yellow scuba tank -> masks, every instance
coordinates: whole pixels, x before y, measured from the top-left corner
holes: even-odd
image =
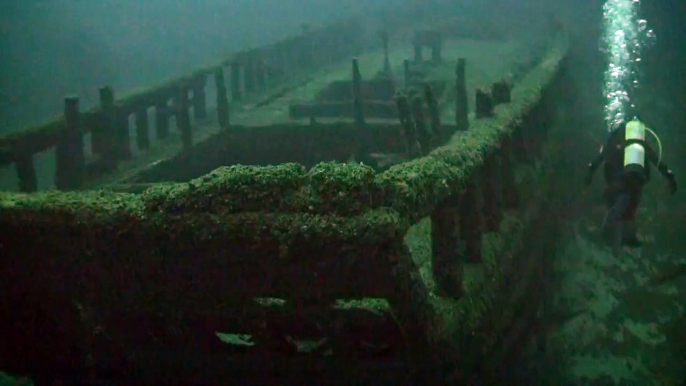
[[[634,119],[626,124],[625,131],[624,156],[624,171],[628,177],[636,178],[640,182],[644,182],[646,177],[645,168],[646,157],[645,156],[646,127],[641,121]]]

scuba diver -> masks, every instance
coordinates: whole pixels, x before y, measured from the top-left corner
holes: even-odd
[[[601,147],[598,156],[589,163],[589,169],[585,185],[590,185],[594,172],[604,162],[604,176],[607,186],[603,195],[604,200],[608,208],[608,212],[602,226],[603,235],[610,243],[614,251],[618,252],[624,245],[632,247],[639,247],[641,243],[636,234],[635,215],[640,202],[643,185],[650,179],[650,163],[656,165],[661,174],[668,180],[669,188],[672,195],[676,193],[677,187],[675,176],[665,163],[661,159],[661,145],[658,137],[642,122],[635,118],[628,122],[623,121],[618,125],[617,129],[610,133],[605,145]],[[660,153],[659,157],[646,141],[645,134],[647,130],[657,138]]]

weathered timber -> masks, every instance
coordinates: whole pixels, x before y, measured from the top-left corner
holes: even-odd
[[[160,94],[156,96],[155,105],[155,123],[156,135],[157,139],[167,139],[169,132],[169,125],[170,111],[168,104],[169,96],[165,94]]]
[[[189,151],[193,145],[192,136],[192,131],[190,119],[188,101],[189,103],[188,93],[189,89],[182,87],[178,92],[174,103],[174,107],[176,111],[176,122],[181,134],[182,147],[183,151]]]
[[[405,93],[411,86],[411,81],[412,83],[411,74],[410,63],[409,59],[405,58],[403,62],[404,74],[404,81]]]
[[[64,111],[65,123],[64,130],[56,148],[56,159],[55,182],[57,189],[64,190],[71,190],[79,188],[84,181],[85,173],[85,166],[84,143],[83,135],[79,128],[79,101],[78,97],[67,97],[65,100],[65,113]]]
[[[473,175],[469,181],[466,188],[459,200],[460,237],[464,240],[466,261],[473,263],[480,263],[482,260],[482,240],[483,222],[480,196],[481,190],[478,182],[479,176]]]
[[[205,86],[208,78],[204,75],[198,77],[193,83],[191,88],[193,96],[192,103],[193,101],[193,108],[194,118],[197,120],[205,119],[207,117],[206,98]]]
[[[453,195],[444,200],[434,211],[431,216],[432,258],[432,264],[433,276],[437,285],[438,294],[442,296],[449,296],[457,298],[461,297],[464,291],[462,279],[462,262],[459,255],[458,248],[458,204],[457,196]]]
[[[37,186],[38,186],[35,167],[32,154],[20,154],[16,160],[15,165],[19,179],[19,190],[22,192],[29,193],[37,191]]]
[[[93,142],[93,152],[100,155],[100,162],[104,170],[113,170],[117,168],[118,161],[122,158],[120,154],[121,149],[118,145],[118,137],[116,133],[117,121],[118,112],[114,103],[114,93],[110,86],[104,86],[99,89],[100,106],[101,112],[100,116],[99,129],[94,133]]]
[[[456,124],[459,131],[463,131],[469,129],[468,108],[468,102],[466,86],[466,60],[463,58],[458,58],[456,69],[456,77],[455,90],[456,94],[455,105],[455,114]]]
[[[148,111],[146,107],[141,107],[134,113],[135,117],[136,133],[137,146],[139,150],[148,150],[150,147],[150,137],[148,121]]]
[[[501,80],[492,84],[491,89],[491,95],[493,100],[493,104],[497,105],[505,103],[509,103],[511,100],[511,96],[510,87],[509,83],[505,80]]]
[[[502,215],[500,209],[500,197],[498,193],[501,179],[499,173],[499,160],[496,153],[485,158],[482,173],[482,183],[484,206],[484,213],[483,213],[485,228],[487,231],[492,232],[497,230],[502,219]]]
[[[327,102],[303,104],[295,104],[289,106],[289,117],[295,119],[308,118],[312,116],[323,118],[337,118],[335,117],[356,119],[358,112],[357,108],[361,108],[361,116],[372,118],[387,118],[391,119],[397,117],[397,110],[394,102],[372,101],[366,101],[360,106],[356,107],[355,103],[351,101],[345,101],[343,102]]]
[[[516,161],[512,151],[512,139],[507,139],[502,142],[499,154],[500,156],[500,164],[501,168],[500,173],[500,181],[502,189],[502,203],[506,209],[515,209],[519,204],[519,195],[515,184],[514,171]]]
[[[475,100],[475,114],[477,119],[485,118],[493,116],[493,108],[494,106],[492,98],[489,92],[483,89],[477,88],[475,92],[476,93]]]
[[[233,62],[231,65],[231,101],[242,101],[245,97],[245,67],[243,63],[237,62]]]
[[[214,74],[216,90],[217,94],[216,98],[218,123],[219,123],[220,128],[225,129],[229,128],[229,105],[227,91],[225,83],[223,68],[218,68]]]
[[[352,90],[353,94],[353,110],[354,118],[356,125],[360,128],[364,126],[365,122],[363,110],[363,105],[361,89],[361,76],[359,68],[358,59],[354,58],[352,61],[352,76],[353,86]]]

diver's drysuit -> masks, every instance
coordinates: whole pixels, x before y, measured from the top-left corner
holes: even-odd
[[[603,195],[608,208],[608,212],[603,225],[603,233],[615,249],[619,248],[623,245],[637,246],[641,244],[636,235],[635,216],[640,201],[643,185],[650,179],[650,163],[656,165],[661,174],[668,180],[671,193],[675,193],[677,189],[675,177],[666,164],[659,159],[655,152],[645,140],[646,125],[635,119],[629,122],[622,122],[619,127],[610,134],[605,145],[601,147],[598,155],[589,165],[589,170],[586,183],[590,184],[593,174],[600,164],[604,162],[604,175],[607,187]]]

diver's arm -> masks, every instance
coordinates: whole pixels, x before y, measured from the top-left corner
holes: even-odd
[[[672,171],[668,168],[667,164],[658,159],[657,155],[650,145],[646,143],[644,146],[646,152],[646,156],[649,162],[655,165],[658,169],[661,174],[668,180],[671,191],[673,195],[677,190],[677,186],[675,176]]]

